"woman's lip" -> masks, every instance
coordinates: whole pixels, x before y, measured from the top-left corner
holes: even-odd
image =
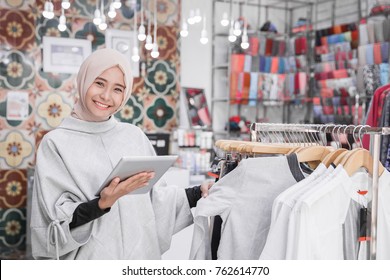
[[[109,108],[110,106],[97,101],[94,101],[95,105],[100,109],[105,110]]]

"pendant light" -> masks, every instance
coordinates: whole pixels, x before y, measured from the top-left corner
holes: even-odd
[[[140,26],[138,30],[138,40],[141,41],[145,41],[146,37],[145,32],[144,20],[143,15],[144,14],[143,11],[143,0],[140,0],[141,10],[141,22]]]
[[[186,21],[183,17],[182,22],[182,27],[180,32],[180,36],[184,38],[188,36],[189,32],[188,34],[188,26]]]
[[[206,44],[208,43],[208,40],[206,26],[206,17],[204,14],[203,21],[203,28],[201,32],[201,35],[200,42],[205,45]]]
[[[109,7],[108,17],[111,17],[109,18],[114,19],[116,16],[117,15],[116,10],[114,6],[114,3],[112,2]]]
[[[107,29],[106,16],[104,14],[104,0],[101,0],[101,11],[100,9],[101,17],[101,21],[98,26],[100,30],[104,31],[105,30]]]
[[[241,48],[244,49],[248,49],[249,47],[249,41],[247,33],[247,20],[248,19],[244,18],[244,23],[243,34],[241,40]],[[245,3],[244,8],[247,4],[247,0],[245,0]]]
[[[43,10],[42,14],[45,18],[50,19],[54,18],[54,6],[52,2],[50,1],[45,1],[44,8],[44,12]]]
[[[65,31],[67,27],[66,26],[66,18],[64,12],[64,8],[62,8],[61,16],[59,18],[58,30],[62,32],[64,32]]]
[[[115,9],[120,9],[122,4],[121,1],[122,0],[114,0],[113,3],[113,5]]]
[[[220,22],[223,27],[227,27],[229,25],[228,14],[227,12],[223,12],[222,18]],[[225,4],[225,1],[224,2]]]
[[[233,0],[231,0],[230,3],[230,26],[228,40],[231,42],[235,42],[237,38],[234,34],[234,30],[233,27],[234,25],[232,4]]]
[[[131,57],[134,62],[138,62],[140,59],[138,47],[137,32],[137,3],[135,2],[133,6],[134,8],[134,29],[133,44],[132,57]]]
[[[145,49],[146,48],[148,50],[152,50],[153,48],[153,43],[152,39],[153,41],[151,34],[151,16],[149,11],[148,27],[148,33],[146,37]]]
[[[68,0],[62,0],[61,5],[64,10],[65,8],[65,10],[70,8],[70,1]]]
[[[101,13],[98,7],[99,1],[100,0],[97,0],[96,3],[96,8],[94,12],[94,17],[93,22],[95,25],[99,25],[101,22]]]
[[[152,58],[157,58],[159,55],[158,47],[157,36],[157,0],[155,0],[154,15],[154,42],[153,49],[151,53]]]

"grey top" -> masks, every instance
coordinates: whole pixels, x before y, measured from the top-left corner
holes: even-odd
[[[74,211],[79,204],[94,199],[96,191],[122,156],[130,156],[155,155],[154,149],[145,134],[136,126],[118,122],[113,118],[103,122],[89,122],[69,117],[67,117],[58,128],[45,135],[38,149],[33,192],[31,224],[32,251],[34,258],[89,259],[158,259],[170,246],[171,238],[173,234],[192,223],[192,216],[184,190],[173,186],[168,186],[161,180],[150,193],[137,195],[128,195],[121,198],[114,204],[109,213],[91,222],[71,230],[69,227]]]

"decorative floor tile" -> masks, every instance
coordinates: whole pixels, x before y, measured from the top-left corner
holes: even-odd
[[[0,8],[12,9],[25,10],[29,10],[29,4],[30,4],[32,0],[3,0],[5,1],[0,1]]]
[[[73,107],[73,100],[68,93],[64,92],[54,92],[46,91],[36,98],[36,114],[35,119],[37,123],[41,124],[40,128],[46,130],[50,130],[58,126],[62,121],[65,117],[69,116]]]
[[[26,208],[12,208],[10,209],[0,209],[0,251],[8,249],[17,249],[21,250],[25,249],[26,235]]]
[[[23,169],[27,168],[30,164],[29,163],[33,161],[34,155],[35,137],[29,134],[28,130],[0,130],[0,170],[8,169],[12,169],[16,168]]]
[[[26,89],[33,87],[35,71],[34,70],[34,62],[27,56],[22,52],[14,49],[5,53],[5,55],[3,59],[3,63],[0,63],[0,88],[13,89],[13,90]],[[6,59],[8,63],[4,64],[4,59]]]
[[[6,9],[0,9],[0,26],[2,27],[0,30],[0,42],[7,45],[17,49],[22,50],[26,49],[27,45],[33,43],[34,39],[35,30],[35,26],[34,19],[28,15],[31,14],[27,11],[23,11],[14,9],[10,10]]]
[[[27,208],[27,169],[11,169],[9,170],[0,170],[0,209],[19,208]]]
[[[150,93],[160,96],[167,95],[175,94],[176,88],[176,73],[175,69],[170,66],[167,61],[159,60],[155,60],[148,65],[146,70],[147,76],[145,80],[146,85],[150,89]]]
[[[144,128],[148,131],[170,131],[177,126],[176,106],[177,102],[173,96],[166,96],[160,97],[153,95],[149,95],[144,97],[145,116],[144,117]]]

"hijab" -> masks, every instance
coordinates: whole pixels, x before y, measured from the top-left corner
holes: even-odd
[[[106,48],[97,50],[87,57],[80,67],[77,78],[77,85],[79,96],[79,98],[74,107],[72,113],[76,115],[80,119],[87,121],[98,121],[90,114],[85,105],[85,100],[86,94],[89,88],[98,76],[108,69],[113,67],[118,66],[124,75],[125,88],[123,101],[115,113],[122,109],[130,97],[132,89],[133,81],[129,59],[119,52],[113,49]]]

